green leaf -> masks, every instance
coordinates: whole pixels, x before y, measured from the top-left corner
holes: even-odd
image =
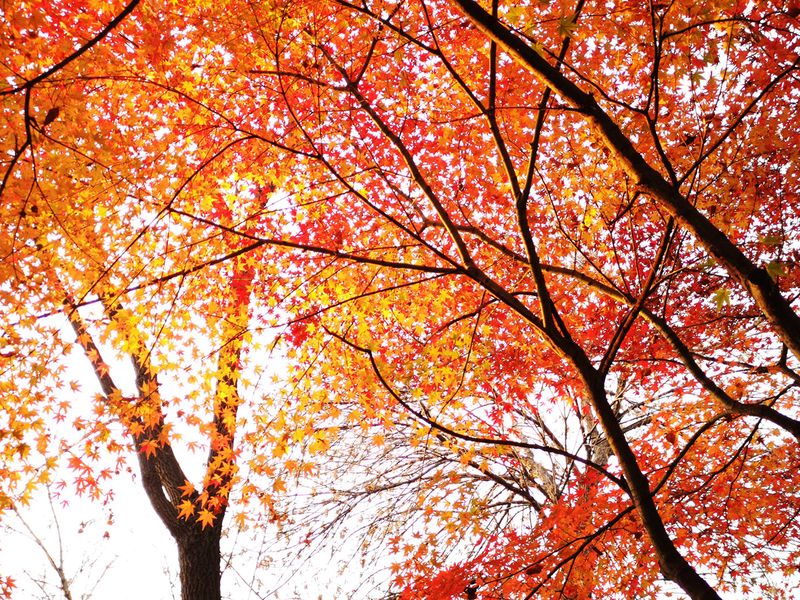
[[[775,281],[778,277],[786,275],[785,266],[781,262],[777,261],[770,261],[766,266],[766,270],[769,276]]]
[[[730,304],[730,297],[731,293],[729,289],[725,288],[720,288],[714,293],[713,297],[718,311],[722,311],[723,307]]]
[[[765,245],[770,246],[777,246],[783,243],[783,237],[779,235],[767,234],[759,238],[759,242]]]
[[[559,35],[564,38],[568,37],[572,37],[578,27],[574,15],[568,17],[564,16],[559,19],[558,30]]]
[[[508,8],[506,15],[506,19],[511,23],[516,24],[525,13],[524,7],[519,6],[512,6]]]

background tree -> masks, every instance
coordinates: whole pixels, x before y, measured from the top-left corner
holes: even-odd
[[[155,505],[167,528],[205,532],[219,526],[235,475],[230,457],[238,398],[239,338],[254,323],[241,312],[254,301],[257,327],[278,327],[294,352],[287,395],[255,408],[245,446],[254,454],[239,488],[245,506],[262,504],[264,518],[279,519],[271,495],[313,477],[328,485],[334,525],[365,497],[377,503],[364,539],[391,549],[397,558],[393,585],[408,597],[514,597],[654,594],[669,579],[694,598],[773,593],[769,575],[793,573],[797,563],[798,453],[797,387],[800,326],[792,303],[797,293],[797,149],[791,124],[797,96],[798,9],[789,2],[540,3],[292,1],[256,5],[231,1],[213,7],[130,4],[112,14],[93,7],[43,10],[28,2],[8,18],[5,104],[4,236],[8,357],[32,393],[3,399],[5,410],[26,409],[9,427],[7,481],[14,481],[27,448],[45,448],[42,417],[52,392],[43,381],[47,356],[62,345],[34,317],[65,302],[79,342],[103,386],[101,418],[90,422],[107,447],[106,414],[131,433],[145,475],[153,465]],[[204,335],[216,341],[218,368],[174,416],[192,426],[202,414],[211,454],[201,493],[191,492],[170,458],[170,428],[155,373],[169,372],[182,346],[199,348]],[[139,388],[131,397],[114,384],[79,307],[94,299],[105,308],[98,331],[132,358]],[[198,552],[206,542],[187,536],[183,556]]]
[[[99,524],[92,520],[81,522],[77,528],[79,534],[90,532],[95,548],[80,556],[68,543],[63,531],[66,526],[56,507],[57,499],[49,486],[45,493],[49,518],[42,519],[40,515],[32,516],[33,511],[11,507],[12,518],[4,521],[2,527],[7,551],[12,545],[18,554],[25,540],[36,547],[35,553],[44,557],[42,569],[35,565],[26,565],[24,572],[37,591],[37,597],[45,599],[60,598],[67,600],[88,600],[93,597],[98,584],[106,577],[115,559],[102,558],[97,550],[97,540],[108,539],[108,531],[103,531],[102,536],[95,534]],[[102,525],[111,526],[114,516],[109,514]],[[19,587],[19,582],[15,581],[14,588]]]

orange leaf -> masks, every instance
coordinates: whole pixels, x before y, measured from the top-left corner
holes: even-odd
[[[204,508],[200,512],[197,518],[197,522],[202,524],[202,528],[205,529],[206,526],[212,526],[214,522],[215,518],[214,514],[210,511]]]
[[[186,500],[181,503],[178,506],[179,511],[178,518],[187,519],[194,514],[195,508],[194,503],[188,500]]]

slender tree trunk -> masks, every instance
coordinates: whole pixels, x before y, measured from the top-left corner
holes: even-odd
[[[475,268],[471,274],[474,280],[543,332],[543,339],[548,343],[577,369],[585,385],[587,397],[602,427],[609,444],[623,471],[630,495],[640,520],[652,543],[661,571],[665,578],[676,583],[694,600],[721,600],[717,593],[679,552],[666,529],[653,497],[649,481],[643,472],[608,399],[604,386],[605,378],[592,364],[581,347],[572,340],[556,331],[545,331],[543,322],[539,320],[516,298]]]
[[[221,596],[220,579],[220,529],[216,527],[210,527],[205,530],[197,528],[186,532],[176,538],[178,549],[182,600],[220,600]]]
[[[657,557],[661,572],[665,578],[676,583],[694,600],[720,600],[719,594],[700,575],[696,570],[679,552],[666,529],[657,507],[646,475],[641,471],[638,462],[610,405],[604,388],[603,379],[591,366],[586,359],[575,362],[579,367],[589,393],[589,399],[623,471],[632,499],[641,522],[649,537]]]
[[[470,276],[477,282],[542,332],[542,338],[575,367],[584,382],[588,399],[602,427],[609,444],[623,471],[630,495],[641,522],[651,541],[664,577],[676,583],[694,600],[721,600],[717,593],[679,552],[666,529],[653,497],[649,482],[642,470],[609,401],[604,387],[605,377],[593,365],[582,348],[569,337],[551,328],[546,331],[544,322],[531,313],[529,309],[476,267],[472,267]]]

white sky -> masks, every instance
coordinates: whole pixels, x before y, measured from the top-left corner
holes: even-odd
[[[65,574],[72,580],[73,600],[113,598],[117,600],[166,599],[179,598],[176,552],[174,542],[153,511],[143,490],[128,477],[120,476],[114,482],[116,497],[108,506],[75,496],[67,490],[62,496],[70,500],[66,507],[55,501],[55,512],[63,541]],[[263,583],[252,593],[240,578],[251,578],[255,567],[250,557],[258,551],[258,543],[240,537],[237,542],[242,553],[235,555],[234,566],[241,576],[228,569],[223,572],[223,597],[245,600],[260,598],[350,598],[350,590],[359,583],[359,574],[342,575],[328,552],[320,553],[308,563],[298,564],[300,574],[283,581],[293,573],[279,567],[259,571]],[[8,513],[0,525],[0,575],[14,577],[18,587],[14,599],[63,598],[57,587],[58,579],[44,554],[12,513]],[[42,493],[21,514],[45,544],[54,558],[58,561],[58,537],[46,495]],[[274,534],[265,531],[265,549],[276,550],[282,543],[268,537]],[[49,595],[43,595],[34,579],[47,580]],[[347,556],[342,552],[334,560],[344,560]],[[106,523],[110,513],[114,516],[112,524]],[[232,542],[223,540],[223,551]]]

